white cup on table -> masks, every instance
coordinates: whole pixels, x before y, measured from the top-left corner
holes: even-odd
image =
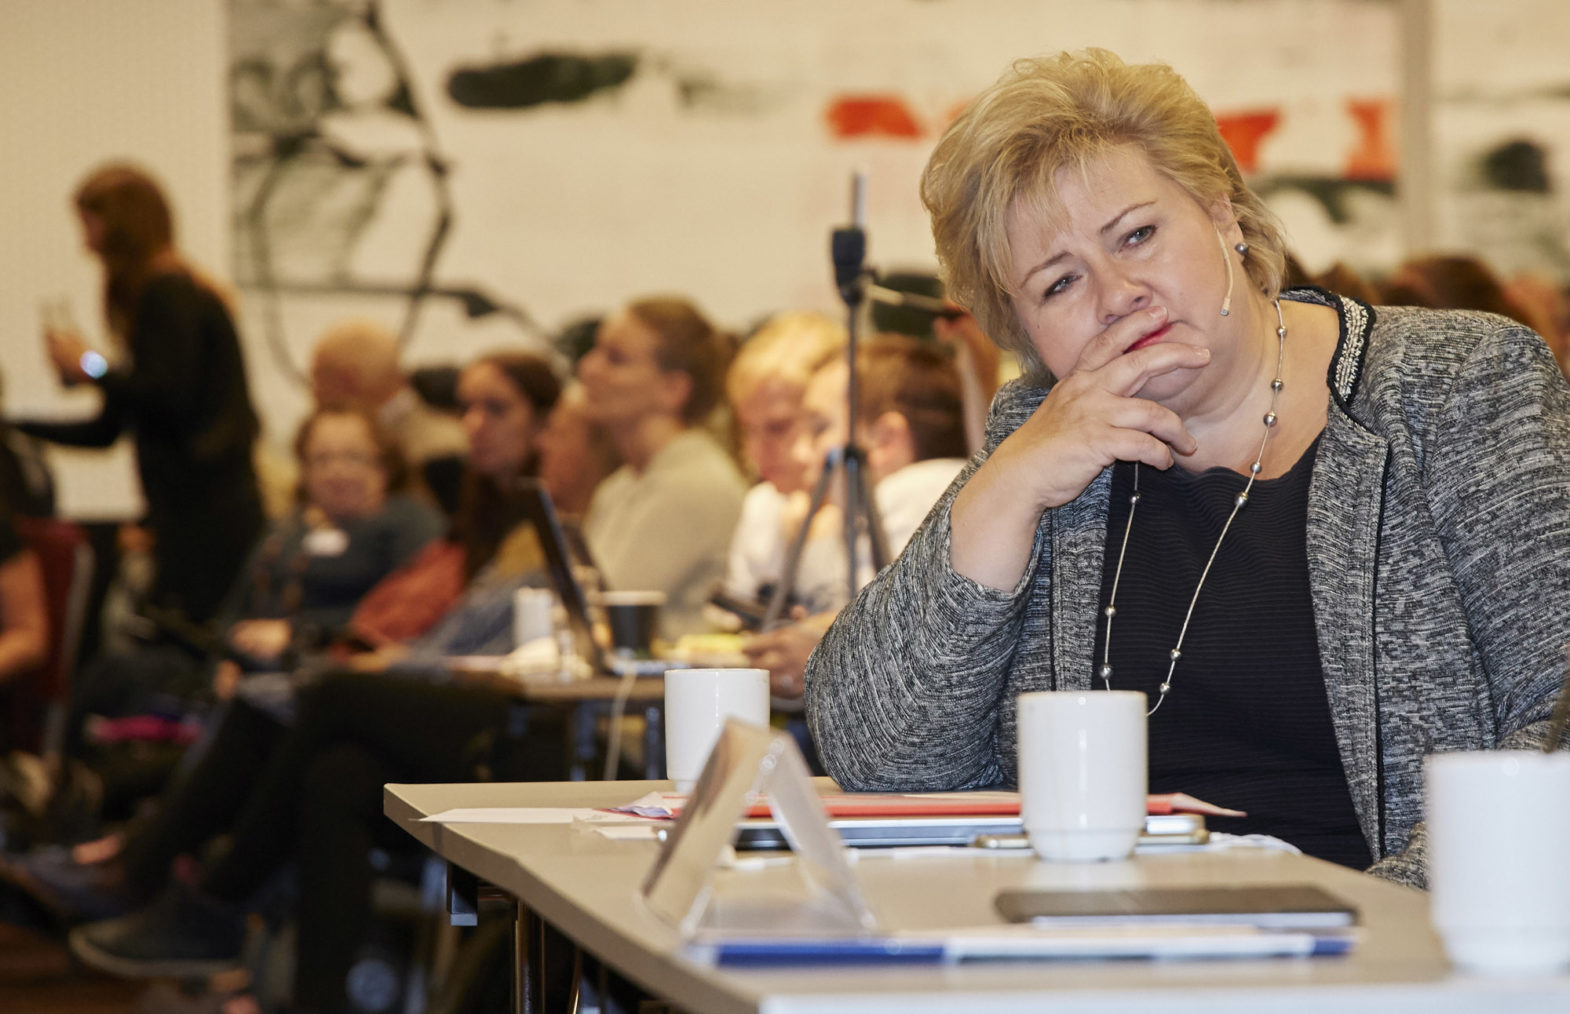
[[[763,727],[769,724],[769,683],[767,670],[755,668],[695,668],[666,670],[664,707],[667,776],[674,781],[677,792],[691,793],[727,718],[733,718]]]
[[[1465,971],[1487,974],[1547,974],[1570,967],[1570,754],[1517,751],[1488,751],[1430,755],[1425,765],[1431,919],[1451,961]]]
[[[518,588],[513,595],[513,641],[515,647],[520,647],[538,639],[549,637],[554,633],[552,614],[555,603],[555,595],[544,588]]]
[[[1018,700],[1018,775],[1024,829],[1035,852],[1043,859],[1069,861],[1102,861],[1128,858],[1145,826],[1147,786],[1146,696],[1132,691],[1050,691],[1021,694]]]

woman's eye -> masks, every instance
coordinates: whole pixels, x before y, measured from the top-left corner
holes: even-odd
[[[1043,302],[1044,301],[1065,290],[1073,283],[1077,276],[1073,275],[1065,275],[1047,286],[1042,295]]]
[[[1131,246],[1138,245],[1148,240],[1155,233],[1155,226],[1148,225],[1135,230],[1128,235],[1125,240],[1125,245]]]

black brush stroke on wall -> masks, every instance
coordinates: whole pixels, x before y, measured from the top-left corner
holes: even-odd
[[[544,53],[525,59],[489,65],[460,68],[449,75],[447,93],[458,105],[473,109],[524,109],[552,103],[575,103],[624,85],[636,71],[639,59],[631,53],[612,53],[594,56],[585,56],[562,53]]]

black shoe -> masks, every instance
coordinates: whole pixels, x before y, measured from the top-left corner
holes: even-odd
[[[136,907],[137,898],[126,886],[118,863],[83,864],[72,860],[70,849],[60,846],[48,846],[22,855],[0,858],[0,880],[14,885],[32,899],[62,927],[122,916]]]
[[[174,884],[150,906],[126,916],[80,926],[69,934],[70,950],[86,964],[114,975],[130,978],[164,977],[203,978],[240,967],[246,925],[242,909],[204,896],[182,884]]]

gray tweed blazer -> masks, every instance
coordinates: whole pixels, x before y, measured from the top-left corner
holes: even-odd
[[[1425,885],[1422,761],[1429,752],[1540,747],[1555,695],[1564,677],[1570,594],[1570,390],[1541,338],[1507,319],[1480,313],[1370,307],[1316,290],[1295,290],[1287,297],[1336,307],[1342,332],[1328,377],[1333,398],[1309,487],[1307,547],[1317,635],[1337,741],[1361,827],[1376,861],[1372,872],[1415,886]],[[1047,388],[1016,380],[1000,392],[991,410],[986,446],[957,478],[903,553],[845,609],[810,660],[805,699],[810,729],[829,773],[852,790],[937,790],[1013,784],[1016,774],[1016,697],[1024,691],[1091,688],[1110,481],[1106,471],[1074,501],[1042,515],[1030,563],[1017,587],[1001,592],[963,578],[950,567],[949,508],[954,495],[987,454],[1039,406]]]

